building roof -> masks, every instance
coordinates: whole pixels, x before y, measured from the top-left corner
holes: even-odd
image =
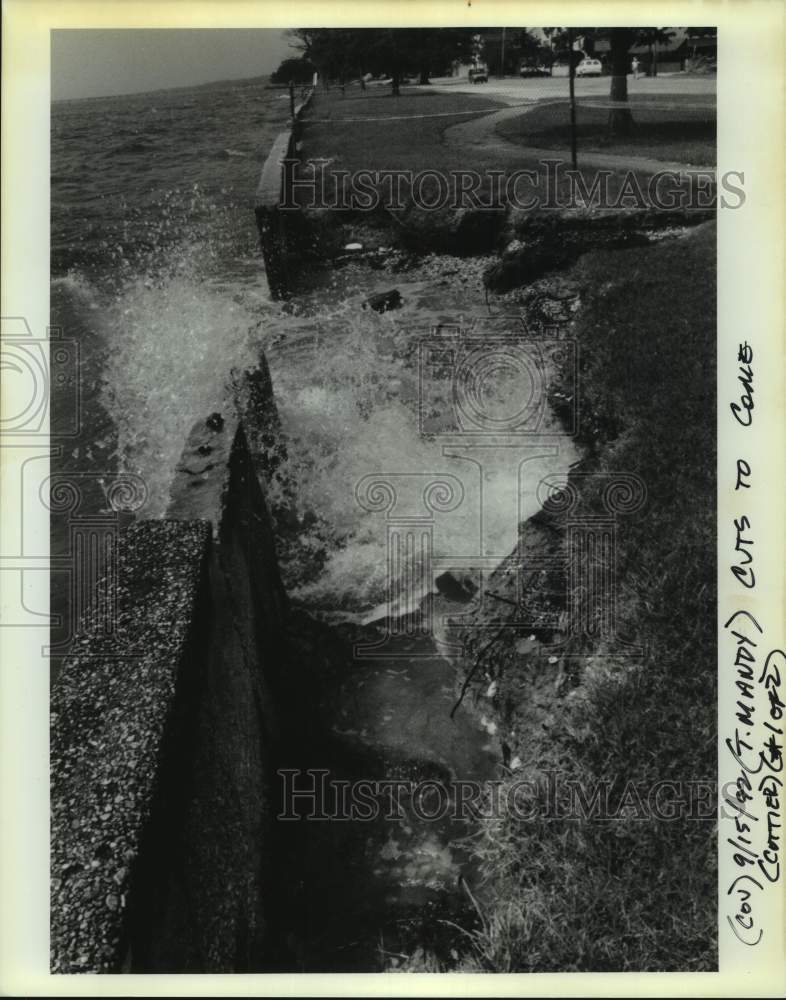
[[[668,55],[676,52],[685,45],[689,48],[714,48],[717,43],[717,28],[705,28],[684,27],[664,29],[671,32],[671,37],[666,42],[657,42],[658,55]],[[604,54],[610,52],[610,41],[606,39],[600,39],[595,42],[594,49],[595,53]],[[629,51],[631,55],[636,55],[650,52],[650,44],[640,44],[631,47]]]

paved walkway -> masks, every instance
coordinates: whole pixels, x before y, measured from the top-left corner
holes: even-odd
[[[567,77],[555,77],[520,79],[512,77],[501,80],[491,78],[488,84],[478,85],[472,84],[465,78],[434,78],[428,88],[449,93],[463,92],[499,100],[512,105],[527,100],[568,99],[569,82]],[[714,76],[685,76],[679,73],[652,78],[641,77],[637,80],[631,76],[628,77],[628,91],[630,96],[639,97],[654,95],[716,95],[716,80]],[[578,99],[609,96],[609,76],[590,78],[578,78],[575,82],[575,92]]]
[[[442,135],[446,144],[464,149],[481,146],[485,152],[497,151],[507,159],[513,154],[529,160],[570,159],[569,151],[528,146],[506,139],[495,131],[500,122],[516,118],[527,113],[528,108],[520,105],[531,100],[530,110],[546,101],[561,102],[567,101],[567,78],[545,78],[528,80],[509,79],[493,81],[486,85],[474,85],[465,80],[446,79],[433,82],[434,88],[446,92],[469,92],[502,100],[512,106],[449,127]],[[664,95],[664,102],[669,94],[704,96],[715,95],[715,77],[667,77],[629,79],[629,94],[635,96]],[[618,170],[633,169],[646,173],[654,173],[665,170],[684,170],[692,165],[679,162],[662,160],[650,157],[578,150],[578,166]],[[600,100],[608,100],[609,82],[607,77],[576,80],[576,95],[580,102],[596,104]],[[715,170],[703,166],[702,170]]]
[[[508,140],[496,132],[497,123],[528,113],[525,108],[511,107],[449,127],[443,134],[443,141],[448,145],[466,150],[473,147],[481,148],[487,153],[496,151],[508,161],[513,154],[529,161],[542,161],[548,159],[570,161],[570,151],[566,149],[545,149]],[[627,154],[615,154],[579,149],[577,160],[578,168],[587,167],[617,170],[633,169],[645,173],[655,173],[666,170],[682,171],[689,169],[716,170],[712,167],[693,168],[690,164]]]

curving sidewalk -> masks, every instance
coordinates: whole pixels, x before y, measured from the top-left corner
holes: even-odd
[[[448,127],[443,133],[443,140],[446,145],[467,149],[473,147],[482,147],[486,153],[497,151],[508,161],[512,154],[517,154],[527,160],[538,161],[559,159],[570,161],[569,150],[543,148],[523,145],[504,138],[496,132],[496,126],[503,121],[519,117],[528,111],[550,103],[564,103],[564,97],[556,101],[543,101],[533,100],[529,109],[520,105],[509,107]],[[626,154],[616,154],[578,149],[578,167],[604,168],[618,170],[636,169],[645,173],[655,173],[666,170],[683,171],[693,169],[715,172],[715,167],[704,166],[700,168],[686,163]]]

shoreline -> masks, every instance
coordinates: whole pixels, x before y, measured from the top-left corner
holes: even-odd
[[[514,576],[522,561],[533,560],[537,565],[563,560],[561,534],[565,526],[564,515],[552,516],[543,510],[521,524],[519,545],[490,576],[497,599],[494,609],[482,604],[469,605],[469,617],[484,628],[502,626],[492,660],[470,625],[456,628],[464,646],[463,667],[455,674],[458,689],[477,668],[479,649],[487,659],[482,672],[473,679],[474,694],[467,692],[465,704],[476,718],[491,719],[497,731],[502,760],[512,780],[520,780],[548,766],[564,767],[564,754],[568,754],[579,781],[602,780],[607,771],[602,768],[592,777],[580,755],[581,742],[592,739],[592,713],[609,711],[616,696],[624,701],[642,682],[641,666],[634,666],[622,647],[613,634],[603,630],[596,639],[589,633],[571,636],[564,576],[548,574],[527,590],[528,614],[536,616],[524,622],[514,620],[505,630],[505,603],[519,607]],[[508,252],[515,263],[507,294],[494,295],[494,301],[504,308],[505,300],[521,307],[534,302],[549,288],[565,298],[566,290],[576,292],[581,302],[570,322],[587,362],[583,362],[581,390],[583,407],[576,432],[586,452],[567,480],[569,489],[576,490],[577,501],[594,510],[605,495],[597,483],[615,474],[615,455],[626,454],[628,463],[636,453],[628,451],[625,441],[650,434],[650,415],[625,416],[630,407],[641,409],[644,400],[636,396],[619,395],[620,385],[637,394],[643,389],[631,372],[620,382],[616,365],[626,363],[622,355],[606,372],[593,355],[604,352],[597,321],[605,308],[600,301],[619,299],[622,305],[615,329],[627,328],[641,349],[641,333],[635,330],[641,322],[635,299],[629,301],[628,274],[638,274],[645,260],[650,261],[651,277],[645,285],[649,299],[663,293],[666,272],[669,280],[680,284],[684,309],[695,309],[697,296],[706,297],[705,290],[686,283],[680,269],[686,265],[691,272],[704,260],[712,243],[714,224],[704,219],[697,226],[673,228],[674,219],[663,220],[663,235],[651,240],[581,240],[570,254],[559,253],[556,260],[549,258],[549,241],[571,231],[570,219],[543,225],[540,235],[545,258],[541,266],[532,267],[533,244],[526,242],[527,220],[521,221],[524,248]],[[501,913],[505,906],[514,906],[513,913],[518,911],[521,888],[507,882],[503,874],[522,862],[525,851],[549,852],[553,837],[537,822],[528,831],[507,816],[488,825],[475,854],[486,879],[491,879],[495,892],[485,900],[488,906]],[[526,892],[543,892],[538,907],[542,938],[536,951],[544,953],[543,939],[553,942],[546,965],[527,965],[528,936],[520,926],[516,953],[523,964],[512,966],[520,970],[539,971],[562,968],[576,960],[569,955],[572,945],[556,929],[581,917],[577,912],[565,913],[556,897],[547,895],[564,862],[555,855],[549,863],[553,869],[540,888],[536,880]],[[391,284],[430,259],[428,251],[428,223],[438,221],[424,218],[417,236],[424,236],[425,245],[418,254],[411,241],[396,253],[403,253],[404,271],[386,272],[384,258],[376,261],[368,227],[363,242],[366,265],[376,285]],[[697,933],[706,934],[705,958],[660,955],[656,960],[642,958],[633,945],[629,956],[623,952],[610,968],[681,968],[680,962],[690,960],[695,968],[712,968],[712,933],[708,922],[697,917]],[[628,563],[628,543],[624,543],[618,555],[618,579],[619,625],[624,630],[634,621],[648,633],[650,616],[641,614],[642,595],[631,598]],[[504,947],[504,941],[481,940],[474,931],[475,948],[465,954],[461,968],[474,969],[479,966],[500,971],[506,967],[496,965],[495,949]],[[599,872],[605,869],[602,844],[593,833],[592,824],[583,821],[573,835],[577,842],[585,838],[583,850],[601,852],[598,856]],[[710,835],[704,841],[702,824],[697,825],[683,847],[710,864]],[[650,461],[644,452],[628,470],[644,484],[642,503],[653,503],[652,469],[643,479],[634,470]],[[549,398],[564,419],[565,385],[558,379],[549,386]],[[639,840],[651,849],[663,850],[659,828],[639,831]],[[378,243],[381,247],[392,240],[401,248],[399,227],[389,225],[379,230]],[[707,881],[694,861],[697,899],[712,893],[712,878]],[[570,880],[577,890],[593,894],[596,875],[576,875]],[[333,245],[350,241],[352,221],[341,220]],[[703,332],[711,329],[711,313],[705,302],[696,314]],[[452,259],[458,271],[466,267],[480,275],[471,253],[465,257]],[[672,845],[670,862],[664,861],[664,871],[678,872],[680,852]],[[629,219],[609,221],[609,226],[623,230],[626,237],[637,225]],[[581,219],[581,226],[587,236],[604,220]],[[669,524],[673,515],[658,502],[657,518]],[[620,768],[630,771],[636,754],[620,757]],[[649,935],[657,935],[657,914],[649,914]],[[640,665],[652,654],[646,641],[637,659]],[[701,755],[696,748],[685,750],[685,759],[701,760]],[[612,844],[629,835],[624,822]],[[322,216],[320,222],[322,238],[332,221]],[[476,300],[480,310],[488,300],[485,290]],[[423,956],[405,967],[418,971]],[[439,955],[432,955],[427,961],[441,968]],[[667,327],[660,332],[668,340],[675,333]],[[337,263],[350,267],[363,267],[363,263],[351,264],[339,259]],[[645,542],[657,552],[658,538]],[[330,263],[323,263],[319,270],[331,271]],[[644,745],[644,737],[639,735],[635,746]],[[649,329],[653,319],[650,315],[643,327]],[[590,349],[586,336],[593,326]],[[625,347],[616,333],[617,349]],[[494,268],[486,271],[485,287]],[[690,534],[693,528],[688,524],[681,528]],[[640,729],[647,732],[649,723],[641,723]],[[557,735],[566,726],[566,736]],[[622,780],[619,774],[610,776],[615,780]],[[561,636],[562,646],[553,640]],[[705,684],[712,680],[702,674]],[[623,719],[616,724],[627,727]],[[620,538],[625,527],[620,523]],[[704,571],[697,569],[700,579]]]

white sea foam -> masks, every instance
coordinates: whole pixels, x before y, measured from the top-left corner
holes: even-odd
[[[516,546],[519,522],[539,509],[535,490],[542,476],[567,469],[577,453],[549,414],[544,428],[550,438],[532,454],[503,440],[500,447],[479,450],[462,457],[443,447],[443,439],[421,434],[418,419],[419,379],[413,341],[429,328],[429,316],[419,313],[417,331],[391,317],[361,310],[352,300],[317,317],[304,332],[293,327],[268,354],[289,452],[287,471],[293,482],[300,515],[317,514],[317,523],[302,539],[302,553],[323,546],[327,555],[320,573],[306,582],[297,582],[297,546],[292,556],[294,596],[329,612],[341,607],[349,617],[360,621],[409,612],[434,588],[434,578],[448,566],[458,569],[478,566],[481,558],[502,561]],[[434,556],[440,561],[436,567],[419,559],[395,585],[395,605],[390,605],[388,558],[388,512],[364,510],[356,496],[357,485],[371,474],[390,482],[407,510],[397,509],[398,515],[415,512],[426,481],[448,477],[460,484],[461,498],[453,510],[430,512]],[[503,394],[521,391],[515,382],[500,377],[498,389]]]
[[[226,414],[232,405],[231,371],[252,365],[256,360],[253,330],[258,315],[242,295],[199,280],[187,268],[154,282],[141,276],[129,282],[107,305],[104,323],[112,342],[105,366],[103,401],[117,428],[120,467],[144,477],[150,495],[143,516],[160,517],[166,512],[173,473],[192,425],[215,410]]]

